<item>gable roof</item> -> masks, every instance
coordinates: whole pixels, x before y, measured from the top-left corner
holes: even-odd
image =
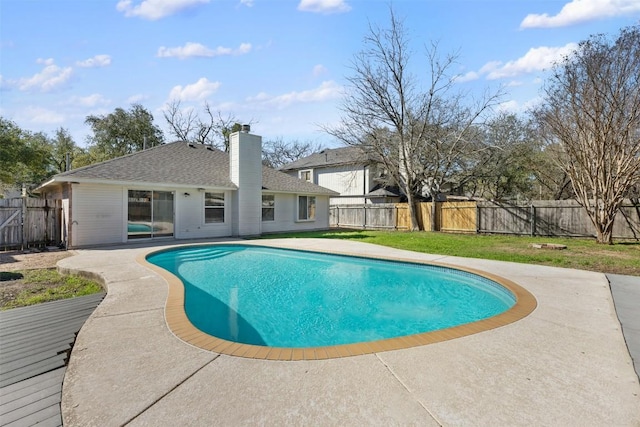
[[[157,146],[149,149],[58,174],[38,188],[42,188],[57,182],[93,182],[121,184],[131,183],[162,184],[180,186],[233,189],[238,189],[230,178],[229,154],[206,145],[188,143],[179,141]],[[321,194],[331,195],[336,193],[330,190],[263,166],[263,189],[278,192]]]
[[[331,149],[326,149],[282,166],[278,170],[287,171],[340,165],[353,164],[363,164],[378,163],[377,156],[373,153],[368,152],[360,147],[346,147]]]

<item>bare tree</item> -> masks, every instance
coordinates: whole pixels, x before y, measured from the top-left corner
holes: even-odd
[[[418,223],[414,205],[415,199],[425,192],[435,201],[441,188],[460,165],[459,160],[473,145],[469,139],[474,133],[473,128],[482,115],[497,101],[499,94],[487,94],[476,102],[454,91],[456,75],[451,74],[457,55],[448,55],[440,59],[436,42],[426,47],[427,67],[426,88],[421,88],[421,82],[409,71],[411,55],[408,46],[408,37],[402,21],[390,9],[390,27],[385,29],[370,25],[368,33],[364,39],[364,49],[353,58],[352,65],[352,75],[347,78],[350,87],[340,107],[343,114],[340,125],[325,130],[346,144],[359,145],[375,153],[381,158],[390,179],[407,198],[411,220],[411,230],[418,230]],[[435,208],[432,213],[432,226],[435,215]]]
[[[457,186],[456,192],[461,195],[468,195],[496,200],[506,200],[523,198],[532,199],[535,174],[532,173],[532,164],[539,150],[539,144],[533,128],[528,121],[513,114],[501,113],[490,119],[481,127],[477,127],[477,145],[468,155],[460,160],[465,163],[460,169],[460,173],[454,174],[452,182]]]
[[[170,128],[170,134],[182,141],[200,144],[207,144],[225,151],[229,152],[229,135],[234,132],[239,130],[241,125],[233,114],[224,115],[219,111],[214,112],[208,102],[204,102],[202,115],[189,108],[183,108],[179,100],[172,100],[167,106],[163,113],[166,120]]]
[[[178,100],[171,100],[168,104],[163,112],[163,115],[170,128],[170,134],[181,141],[187,142],[191,142],[196,125],[196,115],[193,109],[185,110],[181,108],[181,102]]]
[[[535,113],[542,124],[564,151],[562,167],[570,178],[578,201],[587,211],[597,233],[597,242],[611,245],[614,219],[625,196],[640,179],[640,24],[622,30],[617,39],[611,43],[604,35],[591,36],[587,41],[581,42],[575,52],[556,65],[545,89],[546,103]]]
[[[308,141],[303,142],[298,140],[294,140],[288,143],[281,137],[273,140],[268,140],[263,143],[262,156],[264,165],[276,169],[284,165],[317,152],[321,151],[323,147],[319,144]]]

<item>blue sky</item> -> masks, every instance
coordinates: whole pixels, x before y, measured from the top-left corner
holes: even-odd
[[[337,122],[340,116],[338,108],[352,59],[360,49],[369,24],[388,26],[390,2],[373,0],[2,0],[0,5],[0,114],[28,130],[53,134],[58,127],[68,128],[77,143],[83,147],[91,129],[83,123],[86,116],[108,114],[118,107],[127,108],[135,101],[147,108],[170,141],[162,111],[170,100],[180,100],[183,107],[200,111],[205,101],[224,115],[232,114],[244,122],[253,121],[252,131],[266,139],[303,140],[334,147],[337,143],[319,128]],[[537,102],[548,66],[592,34],[605,33],[615,37],[621,28],[640,22],[640,0],[397,0],[392,4],[397,16],[403,18],[410,37],[416,75],[427,76],[424,46],[437,40],[441,55],[457,52],[459,57],[454,70],[460,75],[455,88],[472,94],[502,86],[507,91],[500,108],[518,113]]]

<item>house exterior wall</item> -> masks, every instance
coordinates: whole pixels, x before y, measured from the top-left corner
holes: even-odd
[[[204,205],[205,195],[205,191],[200,191],[196,188],[188,189],[184,189],[177,190],[174,199],[175,206],[174,227],[174,236],[178,239],[207,238],[224,237],[231,236],[232,232],[232,191],[225,191],[225,218],[224,223],[205,223]],[[189,196],[183,194],[188,192]],[[217,190],[207,190],[212,192]]]
[[[63,222],[63,237],[67,231],[69,236],[68,247],[77,247],[123,243],[127,243],[128,190],[138,190],[169,191],[174,193],[174,238],[180,239],[228,237],[232,235],[232,214],[231,209],[232,191],[225,191],[225,223],[206,224],[204,217],[204,191],[200,191],[196,188],[184,188],[141,186],[121,186],[83,183],[81,184],[72,184],[71,200],[72,212],[69,224],[69,198],[63,198],[63,219],[71,229],[66,231]],[[144,240],[135,238],[136,243]]]
[[[77,247],[100,244],[111,244],[123,242],[126,235],[126,212],[124,208],[126,204],[126,199],[123,195],[122,187],[94,184],[72,184],[71,199],[72,210],[69,237],[70,235],[69,247]]]
[[[332,197],[330,201],[331,205],[357,204],[371,203],[370,199],[365,197],[375,185],[375,167],[361,164],[354,164],[352,165],[346,165],[318,168],[314,169],[314,183],[340,193],[340,197]],[[297,177],[297,172],[291,174]]]
[[[72,248],[100,245],[127,243],[128,190],[172,191],[174,195],[174,238],[181,239],[229,237],[233,235],[232,223],[234,215],[232,206],[235,191],[225,191],[225,223],[206,224],[204,217],[204,200],[205,192],[194,188],[154,187],[149,186],[130,186],[80,183],[82,184],[69,184],[46,193],[48,197],[63,198],[63,237],[68,236],[67,247]],[[314,220],[298,221],[298,194],[275,193],[274,221],[262,221],[261,192],[257,199],[261,202],[255,212],[261,223],[261,233],[272,233],[294,231],[329,229],[329,196],[316,195],[316,215]],[[224,191],[212,189],[205,191]],[[135,239],[136,243],[144,239]]]
[[[297,221],[298,203],[298,195],[294,194],[275,194],[275,206],[274,221],[262,221],[262,233],[272,233],[292,231],[299,231],[325,229],[329,228],[329,196],[316,196],[316,218],[311,221]]]
[[[356,195],[360,196],[364,195],[369,186],[367,168],[362,165],[354,165],[352,166],[342,166],[319,169],[314,170],[314,178],[316,178],[316,183],[321,186],[337,192],[344,196],[349,195]]]

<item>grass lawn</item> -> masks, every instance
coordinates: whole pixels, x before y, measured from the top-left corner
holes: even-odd
[[[103,291],[102,287],[97,282],[78,276],[62,276],[54,269],[33,269],[4,272],[0,272],[0,310],[26,306],[52,301],[97,293]]]
[[[354,240],[418,252],[534,264],[594,271],[600,272],[640,276],[640,242],[635,241],[614,243],[614,245],[599,245],[592,239],[538,237],[467,234],[457,234],[430,232],[375,231],[367,230],[330,230],[318,232],[276,234],[262,237],[266,238],[281,238],[286,237],[343,239]],[[531,243],[551,243],[567,245],[567,250],[536,249],[531,247]]]

